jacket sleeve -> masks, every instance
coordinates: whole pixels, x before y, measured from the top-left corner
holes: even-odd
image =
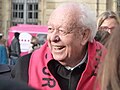
[[[20,47],[20,43],[18,42],[16,42],[16,53],[19,57],[21,52]]]

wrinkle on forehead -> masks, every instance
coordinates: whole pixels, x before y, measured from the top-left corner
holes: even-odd
[[[82,15],[82,13],[80,11],[79,6],[76,6],[76,4],[68,4],[60,7],[59,7],[56,9],[54,11],[51,15],[49,19],[48,24],[53,24],[54,25],[59,24],[56,26],[62,26],[67,28],[71,28],[75,26],[76,26],[76,25],[78,21],[76,21],[80,19],[77,19],[81,17],[78,15]]]

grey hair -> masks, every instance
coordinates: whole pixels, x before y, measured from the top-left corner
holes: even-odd
[[[97,30],[97,25],[95,13],[92,12],[86,4],[82,3],[79,4],[74,2],[70,2],[68,3],[64,3],[61,5],[55,10],[54,11],[54,12],[60,8],[64,8],[66,12],[66,13],[70,13],[71,14],[66,14],[67,17],[72,17],[72,22],[69,22],[72,29],[73,26],[74,27],[81,27],[87,29],[89,29],[91,32],[91,36],[89,37],[89,41],[91,41],[92,42],[96,34]],[[52,13],[51,16],[55,14],[53,13]]]
[[[77,26],[81,26],[81,25],[86,28],[90,30],[91,31],[91,35],[89,39],[89,41],[91,41],[92,42],[96,34],[97,30],[97,25],[95,12],[94,14],[92,10],[91,11],[87,4],[83,3],[82,3],[68,2],[70,3],[65,3],[59,6],[62,7],[66,7],[66,4],[68,9],[70,5],[71,8],[71,5],[74,9],[73,8],[74,11],[71,12],[74,12],[75,10],[75,13],[79,15],[75,15],[77,16],[75,17],[73,18],[76,18],[77,20]],[[79,17],[77,18],[76,17],[77,17]]]
[[[97,30],[97,26],[96,17],[95,13],[92,12],[89,7],[85,4],[81,4],[79,5],[80,9],[80,13],[82,13],[82,17],[80,14],[79,23],[82,23],[85,28],[86,26],[86,28],[91,30],[91,35],[89,39],[89,41],[91,41],[92,42],[96,34]]]

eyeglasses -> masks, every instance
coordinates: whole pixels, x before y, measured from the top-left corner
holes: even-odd
[[[74,30],[77,29],[79,28],[81,30],[85,30],[86,28],[82,26],[81,27],[79,26],[74,26],[68,29],[61,28],[61,27],[57,29],[53,28],[52,26],[48,26],[48,32],[49,34],[55,32],[53,31],[57,31],[58,32],[60,36],[65,36],[65,35],[73,33],[75,31],[76,32],[80,30]]]
[[[102,26],[97,29],[99,30],[104,30],[109,32],[110,34],[111,32],[115,27],[112,27],[110,28],[106,26]]]
[[[60,34],[58,35],[64,36],[68,34],[72,33],[73,29],[71,29],[68,31],[67,32],[64,28],[60,28],[56,29],[50,26],[48,26],[48,32],[49,34],[54,32],[55,30]]]

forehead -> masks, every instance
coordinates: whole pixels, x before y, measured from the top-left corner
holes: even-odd
[[[54,11],[51,15],[48,21],[48,25],[61,26],[66,27],[67,26],[68,27],[76,23],[76,21],[78,18],[76,14],[77,14],[76,10],[73,8],[69,8],[71,7],[67,8],[66,7],[64,8],[59,8]]]
[[[103,26],[114,27],[119,24],[117,22],[114,18],[109,18],[105,20],[104,21],[101,26]]]

